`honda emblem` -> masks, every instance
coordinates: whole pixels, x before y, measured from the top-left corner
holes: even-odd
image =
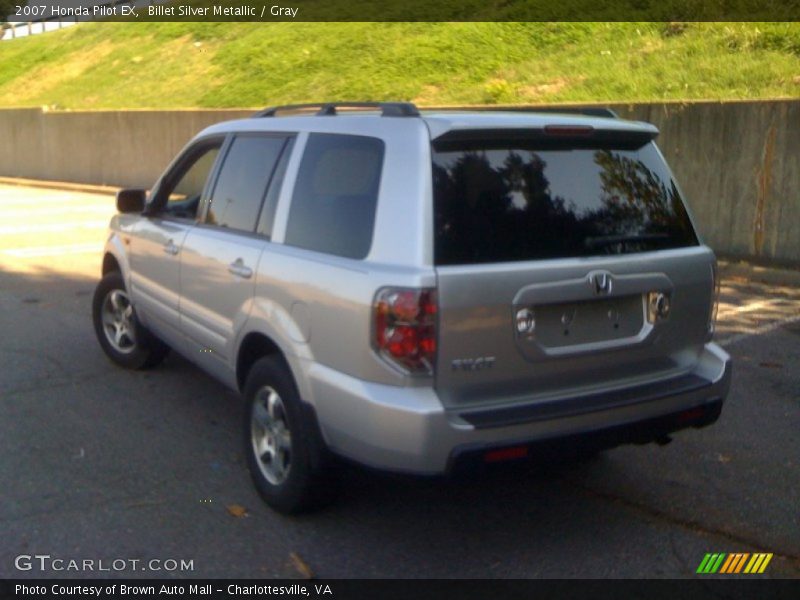
[[[599,272],[589,274],[589,282],[596,296],[597,295],[607,295],[611,293],[612,287],[612,277],[610,273],[603,271]]]

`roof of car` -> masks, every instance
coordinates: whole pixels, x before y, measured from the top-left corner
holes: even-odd
[[[426,124],[432,140],[448,132],[460,130],[540,129],[550,125],[586,127],[606,131],[630,131],[656,135],[659,131],[653,124],[610,117],[590,116],[571,112],[501,111],[481,110],[465,111],[421,110],[418,115],[395,116],[383,116],[376,110],[341,111],[333,116],[320,116],[313,113],[298,115],[255,117],[219,123],[204,130],[200,136],[241,131],[347,131],[357,134],[367,134],[371,131],[380,130],[385,131],[408,125],[413,122]]]

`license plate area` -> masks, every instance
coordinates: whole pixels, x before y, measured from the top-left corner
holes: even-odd
[[[610,298],[528,306],[529,315],[534,324],[527,332],[516,331],[517,343],[523,353],[532,357],[541,356],[561,356],[608,349],[637,344],[643,341],[652,329],[646,318],[645,301],[642,293]]]
[[[647,320],[646,299],[651,292],[663,292],[671,296],[674,288],[669,278],[663,273],[616,274],[609,271],[595,270],[587,273],[586,277],[559,281],[532,283],[520,289],[512,302],[514,335],[517,347],[527,359],[534,360],[550,357],[562,357],[634,346],[650,342],[655,325]],[[603,289],[598,289],[598,281],[605,282]]]

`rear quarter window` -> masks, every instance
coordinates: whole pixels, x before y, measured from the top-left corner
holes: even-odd
[[[311,134],[308,139],[294,189],[284,243],[290,245],[334,255],[358,259],[366,257],[371,245],[384,152],[383,140],[370,137],[333,134]]]
[[[435,228],[435,262],[441,265],[518,261],[631,253],[696,245],[698,241],[678,190],[665,163],[651,142],[637,150],[608,148],[538,148],[529,142],[490,142],[450,143],[433,148],[433,169]]]

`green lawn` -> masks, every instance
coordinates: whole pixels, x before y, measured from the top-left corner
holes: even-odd
[[[90,23],[48,34],[0,42],[0,106],[55,106],[61,108],[139,108],[254,107],[278,103],[340,99],[376,100],[391,99],[414,100],[421,104],[533,103],[572,101],[638,101],[686,99],[800,98],[800,23],[291,23],[246,24],[242,23]]]

